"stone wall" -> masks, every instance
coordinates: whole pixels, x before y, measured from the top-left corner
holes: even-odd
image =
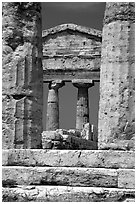
[[[42,118],[43,92],[43,80],[42,57],[42,37],[41,14],[41,7],[40,3],[35,3],[31,2],[27,3],[21,2],[10,2],[6,3],[3,3],[3,74],[2,81],[3,113],[3,139],[2,143],[3,145],[3,149],[14,148],[40,148],[41,146]]]
[[[135,6],[133,2],[119,3],[121,2],[116,3],[107,3],[106,8],[102,38],[103,38],[102,45],[101,74],[100,72],[100,97],[99,120],[99,149],[121,149],[125,150],[134,149],[135,121],[135,61],[134,57],[135,51],[134,52],[135,42],[134,40],[135,36]]]

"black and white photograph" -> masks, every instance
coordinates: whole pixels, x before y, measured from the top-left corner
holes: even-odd
[[[60,2],[55,1],[29,2],[24,1],[20,2],[3,1],[1,4],[2,12],[2,80],[2,147],[2,202],[99,202],[135,202],[135,1],[107,2],[80,1]]]

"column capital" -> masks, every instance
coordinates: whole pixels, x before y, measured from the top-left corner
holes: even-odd
[[[93,86],[94,86],[94,81],[93,80],[85,79],[75,79],[71,81],[73,82],[72,83],[75,87],[80,88],[89,88]]]
[[[51,81],[49,84],[49,89],[56,89],[57,90],[65,85],[65,82],[61,80],[54,80],[55,81]]]

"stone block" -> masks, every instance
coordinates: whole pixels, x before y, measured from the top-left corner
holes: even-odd
[[[117,141],[119,140],[113,140],[113,142],[111,143],[107,143],[107,144],[104,142],[102,142],[102,148],[100,149],[105,150],[120,150],[125,151],[123,150],[127,151],[132,150],[130,151],[135,151],[135,144],[134,137],[133,137],[129,140],[124,140],[126,139],[122,140]]]
[[[57,129],[56,132],[62,135],[63,135],[66,134],[64,135],[68,134],[69,131],[64,129]]]
[[[118,171],[118,188],[132,189],[135,188],[135,170],[131,169],[126,170],[124,169],[121,170],[120,168]]]
[[[75,129],[71,129],[67,130],[63,129],[57,129],[56,132],[62,135],[70,135],[78,137],[81,137],[81,132]]]
[[[64,134],[61,135],[60,132],[64,133],[67,131],[61,130],[57,130],[55,131],[44,131],[42,134],[42,141],[43,147],[44,149],[47,145],[47,142],[49,142],[49,140],[54,141],[53,144],[52,149],[97,149],[97,147],[96,142],[84,139],[80,138],[82,137],[73,136],[75,135],[69,132],[66,135]],[[74,133],[77,134],[77,132]],[[79,131],[78,132],[79,134]]]
[[[81,137],[81,132],[75,129],[72,129],[68,130],[68,132],[69,134],[77,137]]]
[[[32,202],[84,202],[126,202],[133,201],[134,203],[135,197],[135,190],[131,189],[122,189],[112,188],[82,187],[59,186],[44,186],[40,185],[42,186],[33,186],[27,187],[29,186],[23,187],[19,186],[15,187],[10,187],[2,188],[2,196],[3,202]]]
[[[42,135],[43,141],[46,140],[52,140],[59,141],[63,140],[63,138],[61,134],[55,131],[43,131]]]
[[[12,184],[21,185],[39,185],[44,184],[42,185],[47,185],[76,186],[105,187],[118,187],[117,176],[117,171],[112,169],[90,168],[62,167],[20,167],[22,166],[17,167],[13,166],[15,167],[3,167],[2,174],[2,178],[4,186]]]
[[[116,151],[108,150],[42,150],[44,149],[37,150],[31,149],[17,150],[19,149],[14,150],[10,149],[11,150],[4,150],[2,151],[2,155],[3,165],[8,166],[20,166],[18,165],[25,166],[51,166],[58,167],[56,166],[79,167],[77,166],[85,167],[98,168],[127,169],[134,169],[135,167],[135,152],[133,151],[120,151],[114,150]]]

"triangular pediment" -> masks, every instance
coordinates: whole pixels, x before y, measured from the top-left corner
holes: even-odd
[[[98,30],[91,28],[78,25],[74,24],[61,24],[63,25],[59,25],[55,27],[45,30],[42,33],[42,37],[44,38],[51,35],[56,35],[61,32],[66,31],[79,32],[80,34],[92,36],[92,37],[101,39],[102,37],[102,32],[99,30]]]

